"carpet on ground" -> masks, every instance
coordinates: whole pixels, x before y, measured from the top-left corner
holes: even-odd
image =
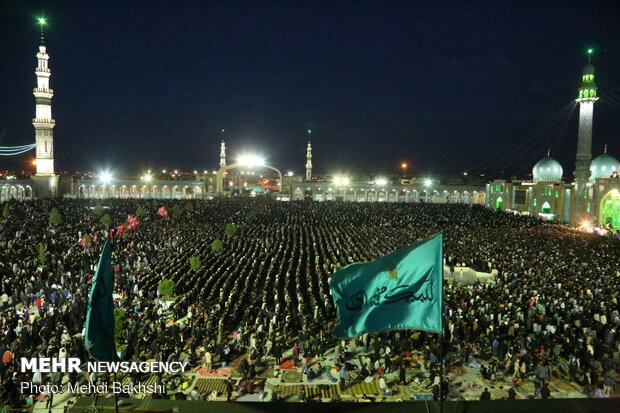
[[[197,370],[198,375],[199,375],[203,377],[226,377],[230,376],[234,369],[231,367],[222,367],[215,370],[208,372],[205,368],[201,368]]]

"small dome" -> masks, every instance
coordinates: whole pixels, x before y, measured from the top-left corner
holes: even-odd
[[[591,175],[590,180],[595,180],[595,179],[608,176],[615,171],[620,171],[620,162],[610,154],[604,153],[595,158],[591,163],[590,167]]]
[[[587,74],[593,74],[595,73],[595,69],[593,65],[589,63],[584,67],[583,73],[584,75]]]
[[[537,163],[532,170],[534,182],[543,181],[561,181],[563,174],[563,169],[559,162],[550,156],[546,156]]]
[[[265,191],[265,189],[263,187],[259,186],[255,186],[252,190],[252,192],[257,193],[264,193]]]

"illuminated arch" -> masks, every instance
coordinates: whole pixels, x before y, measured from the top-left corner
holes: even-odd
[[[620,228],[620,191],[617,189],[613,189],[606,194],[602,199],[600,204],[599,213],[599,221],[601,225],[605,225],[610,224],[614,229]]]
[[[503,200],[501,196],[497,198],[495,204],[496,209],[502,209],[503,205]]]

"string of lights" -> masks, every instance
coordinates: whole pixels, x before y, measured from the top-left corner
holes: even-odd
[[[12,146],[0,146],[0,156],[12,156],[21,154],[26,152],[36,147],[36,144],[28,144],[30,145]]]

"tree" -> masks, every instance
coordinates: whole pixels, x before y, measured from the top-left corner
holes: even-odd
[[[171,213],[174,218],[178,218],[181,214],[182,213],[181,209],[177,203],[172,209]]]
[[[147,213],[145,209],[140,205],[137,209],[135,215],[139,217],[145,216]]]
[[[194,256],[190,258],[189,263],[191,268],[195,270],[196,270],[202,267],[202,263],[200,259],[198,257]]]
[[[184,207],[185,212],[189,213],[191,214],[194,210],[194,208],[191,202],[187,202]]]
[[[211,247],[213,251],[218,252],[216,251],[221,251],[223,248],[223,244],[221,240],[215,240],[211,243]]]
[[[57,208],[53,207],[49,214],[49,220],[50,224],[55,225],[59,225],[63,222],[62,217],[58,211]]]
[[[100,219],[101,224],[105,227],[107,228],[111,226],[112,220],[109,214],[104,214]]]
[[[173,281],[169,279],[164,279],[159,283],[158,288],[160,295],[163,299],[169,299],[174,298],[174,291],[176,287],[176,283]]]
[[[119,308],[114,308],[115,329],[114,327],[115,340],[124,335],[128,328],[128,322],[126,317],[126,313],[123,309]]]
[[[2,214],[4,218],[8,218],[10,215],[10,208],[8,203],[7,202],[4,206],[2,213]]]
[[[231,236],[232,236],[236,233],[237,229],[235,225],[232,223],[227,223],[225,229],[225,234]]]
[[[48,257],[47,252],[47,247],[42,243],[40,243],[38,247],[38,258],[41,265],[45,265],[47,261]]]
[[[104,211],[103,206],[99,203],[95,206],[94,211],[94,212],[97,216],[101,216],[102,215]]]

